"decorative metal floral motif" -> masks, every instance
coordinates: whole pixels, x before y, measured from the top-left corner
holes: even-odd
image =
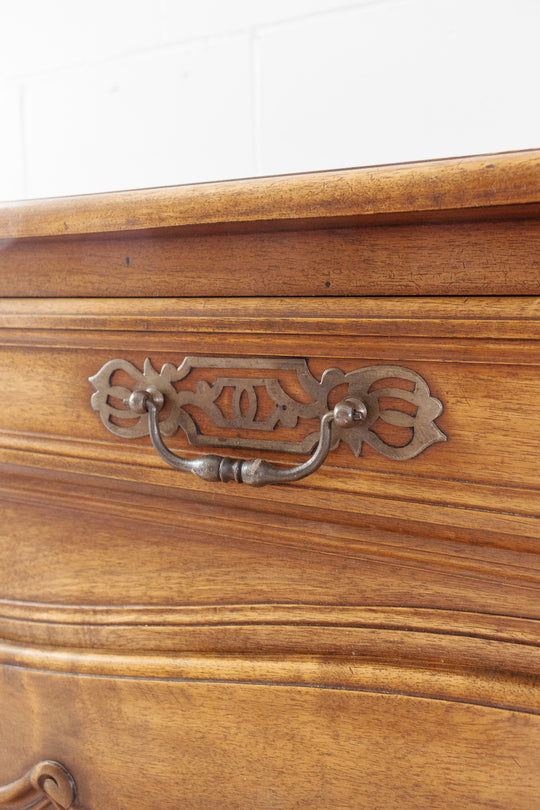
[[[337,386],[348,385],[348,395],[361,399],[367,405],[367,419],[347,431],[334,426],[332,436],[334,448],[343,440],[358,457],[364,442],[389,459],[410,459],[434,443],[447,440],[434,421],[443,411],[442,403],[431,395],[427,382],[416,372],[400,366],[384,365],[368,366],[346,373],[336,368],[327,369],[319,381],[310,371],[306,360],[299,358],[266,359],[186,357],[178,368],[168,362],[158,372],[147,357],[142,372],[126,359],[109,360],[90,381],[95,389],[91,402],[106,427],[117,436],[130,439],[148,435],[148,413],[136,415],[128,407],[130,393],[155,387],[164,395],[167,405],[159,424],[162,435],[171,436],[181,427],[192,445],[274,450],[297,453],[310,453],[320,437],[317,430],[297,441],[262,438],[261,432],[270,432],[279,427],[295,428],[300,419],[320,418],[329,408],[329,395]],[[292,372],[311,402],[298,401],[286,391],[276,371]],[[204,412],[216,428],[228,431],[249,431],[251,436],[217,436],[204,433],[193,409]],[[175,386],[197,369],[207,369],[209,380],[199,379],[194,389]],[[386,436],[387,431],[376,430],[381,423],[407,430],[405,440],[393,441]],[[262,392],[274,407],[262,414],[259,406]],[[119,371],[131,377],[131,387],[114,381]],[[262,371],[260,375],[237,376],[241,369]],[[229,393],[227,410],[219,401],[228,388]],[[230,372],[216,375],[216,370]]]

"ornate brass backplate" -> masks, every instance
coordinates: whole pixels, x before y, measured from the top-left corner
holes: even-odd
[[[145,359],[143,371],[125,359],[111,359],[90,380],[95,390],[90,401],[107,429],[119,437],[130,439],[149,435],[149,413],[143,408],[137,413],[130,409],[130,397],[134,391],[145,392],[152,389],[161,393],[167,406],[160,415],[159,430],[163,436],[172,436],[181,428],[192,445],[277,451],[295,453],[310,453],[319,440],[320,430],[311,432],[297,440],[268,438],[268,434],[280,427],[292,429],[303,419],[321,419],[329,410],[329,395],[338,386],[347,386],[345,396],[353,397],[365,404],[367,416],[353,425],[342,429],[337,422],[332,425],[332,448],[344,440],[356,456],[360,455],[364,441],[388,459],[401,460],[413,458],[429,446],[447,438],[434,421],[443,411],[442,403],[430,394],[428,384],[420,374],[404,367],[391,365],[371,365],[346,373],[336,368],[326,369],[319,380],[311,373],[305,358],[250,359],[240,358],[190,357],[185,358],[178,367],[167,362],[158,373],[150,359]],[[379,422],[407,429],[405,439],[393,444],[376,431]],[[214,426],[230,435],[210,435],[202,425],[204,414]],[[287,391],[292,374],[299,399]],[[266,404],[264,411],[260,407],[262,398]]]

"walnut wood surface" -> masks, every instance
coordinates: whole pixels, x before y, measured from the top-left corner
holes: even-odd
[[[540,274],[540,151],[504,155],[255,180],[14,204],[0,211],[0,296],[78,296],[286,296],[538,294]]]
[[[376,693],[360,688],[328,688],[321,684],[288,686],[271,681],[250,684],[237,680],[144,679],[63,675],[4,667],[0,706],[13,742],[0,773],[11,773],[24,761],[53,746],[76,773],[80,796],[91,808],[212,808],[356,808],[361,807],[410,808],[508,808],[530,810],[536,803],[540,722],[537,716],[476,705]],[[38,727],[20,726],[19,717],[28,715],[38,703],[42,718]],[[67,706],[78,706],[77,717],[65,710]],[[74,747],[80,754],[72,766]]]
[[[263,512],[257,503],[239,510],[236,500],[214,498],[211,510],[203,493],[198,499],[160,489],[110,485],[107,493],[93,480],[23,475],[12,470],[1,491],[5,538],[0,557],[3,572],[0,623],[3,638],[40,647],[90,647],[96,651],[89,660],[66,658],[52,648],[46,656],[47,668],[85,667],[85,671],[109,672],[110,652],[132,654],[122,665],[125,671],[151,674],[149,659],[137,660],[138,651],[246,653],[352,655],[364,660],[425,666],[455,671],[474,669],[535,676],[538,665],[538,561],[535,544],[487,533],[454,531],[452,540],[435,525],[425,527],[373,517],[336,515],[330,500],[317,516],[309,509],[283,507],[280,517]],[[151,667],[154,674],[177,665],[164,657]],[[95,655],[110,650],[104,659]],[[435,685],[444,691],[444,680]]]
[[[10,470],[3,480],[2,598],[0,612],[1,717],[11,745],[0,765],[0,778],[8,781],[20,766],[51,751],[73,771],[86,806],[101,808],[154,808],[156,791],[163,807],[357,807],[360,800],[368,806],[404,807],[403,790],[410,807],[462,807],[467,794],[475,807],[529,807],[537,790],[538,705],[538,565],[534,545],[526,554],[515,537],[499,538],[477,532],[437,538],[424,527],[420,534],[404,534],[404,525],[366,526],[365,515],[348,527],[327,500],[326,522],[310,510],[282,510],[280,515],[238,508],[237,499],[171,497],[169,489],[127,488],[119,482],[105,490],[97,480]],[[38,705],[40,724],[20,723]],[[403,759],[419,772],[409,784]],[[435,775],[433,779],[419,778],[422,768]]]
[[[528,810],[537,806],[540,787],[539,412],[540,151],[455,160],[17,204],[0,210],[0,519],[0,787],[13,784],[39,760],[57,759],[74,775],[81,803],[90,810],[153,810],[163,808],[458,810],[465,808]],[[341,446],[318,473],[299,483],[256,490],[233,484],[210,484],[167,468],[145,438],[131,442],[113,437],[90,409],[91,377],[110,358],[179,364],[185,355],[240,357],[304,357],[317,378],[331,365],[347,370],[374,364],[405,365],[421,374],[445,407],[437,422],[449,438],[408,462],[390,462],[365,445],[359,458]],[[181,432],[168,442],[178,453],[193,453]],[[277,463],[295,463],[301,457],[269,454]],[[300,396],[293,377],[286,384]]]
[[[433,212],[487,209],[492,219],[498,207],[514,207],[539,203],[540,171],[540,150],[529,151],[332,171],[92,195],[57,199],[16,202],[0,207],[0,239],[58,235],[101,233],[209,225],[248,226],[252,223],[269,223],[280,230],[292,223],[314,223],[328,228],[340,220],[369,219],[379,215],[425,215]]]
[[[364,224],[343,228],[331,223],[327,229],[239,233],[179,234],[168,230],[89,237],[50,237],[38,239],[0,241],[0,294],[5,296],[62,297],[248,296],[469,295],[515,295],[538,294],[540,287],[540,219],[520,219],[450,223],[422,223],[386,226]]]

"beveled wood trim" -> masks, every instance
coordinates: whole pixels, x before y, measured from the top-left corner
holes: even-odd
[[[269,332],[227,334],[227,330],[152,332],[133,331],[83,330],[0,329],[0,346],[6,348],[88,351],[89,357],[93,351],[113,351],[118,354],[119,339],[122,339],[122,353],[137,352],[149,356],[177,352],[180,345],[185,354],[204,356],[216,355],[216,335],[223,335],[220,344],[229,356],[263,357],[268,356],[306,356],[313,362],[321,358],[337,357],[341,360],[355,360],[360,357],[382,363],[393,360],[397,353],[403,353],[409,363],[418,362],[468,364],[510,365],[518,367],[534,367],[540,363],[540,341],[512,338],[508,341],[491,339],[477,340],[472,336],[457,339],[434,336],[423,338],[404,331],[408,338],[404,351],[404,342],[399,333],[386,338],[383,334],[368,336],[331,335],[330,330],[324,335],[303,335],[300,344],[295,336]]]
[[[182,186],[9,203],[0,209],[0,239],[72,234],[84,234],[207,225],[213,226],[263,223],[278,223],[280,228],[289,223],[309,222],[328,226],[331,220],[367,219],[383,214],[412,214],[536,203],[540,202],[540,150],[518,152],[293,175],[256,178]]]
[[[495,297],[482,296],[474,297],[350,297],[344,298],[301,297],[293,299],[269,297],[262,302],[260,298],[149,298],[94,299],[90,298],[14,298],[0,299],[0,330],[62,330],[70,332],[97,332],[127,331],[140,333],[142,342],[149,333],[165,333],[178,332],[180,326],[183,333],[234,333],[298,335],[369,335],[429,337],[472,337],[479,339],[532,339],[540,338],[540,298],[533,296]],[[33,341],[29,333],[28,346]],[[522,360],[527,363],[528,354]]]
[[[195,605],[85,605],[53,604],[5,599],[0,599],[0,618],[9,620],[44,624],[75,625],[82,627],[135,627],[148,628],[148,636],[154,636],[154,627],[219,627],[272,626],[349,628],[406,631],[484,639],[540,646],[540,620],[483,612],[400,606],[380,606],[284,603],[207,604]]]
[[[85,677],[97,677],[140,679],[147,681],[179,681],[218,684],[264,685],[268,687],[360,691],[475,704],[536,715],[540,713],[540,698],[532,677],[537,672],[538,652],[525,646],[447,637],[425,638],[425,644],[418,642],[414,633],[403,633],[400,644],[395,633],[380,641],[380,657],[307,655],[287,656],[169,654],[149,653],[144,656],[73,648],[43,648],[0,641],[0,665],[47,672],[70,673]]]
[[[178,526],[179,520],[190,534],[207,532],[269,545],[278,554],[280,547],[350,555],[360,553],[364,558],[430,567],[451,574],[497,581],[503,576],[504,581],[522,589],[520,610],[528,592],[538,584],[537,554],[538,518],[489,512],[485,509],[433,508],[433,504],[416,504],[393,498],[386,500],[361,493],[334,492],[322,508],[319,489],[281,488],[278,499],[280,514],[287,517],[287,527],[280,524],[277,532],[275,519],[257,522],[256,511],[274,513],[276,500],[262,490],[241,490],[232,506],[228,486],[212,491],[212,499],[220,510],[207,514],[207,492],[213,488],[193,476],[183,477],[183,488],[176,487],[171,498],[167,488],[155,487],[161,480],[140,484],[142,476],[128,483],[105,473],[108,468],[118,466],[105,461],[101,468],[103,478],[93,479],[73,473],[68,460],[53,470],[30,470],[4,464],[0,493],[6,503],[53,505],[54,509],[112,516],[152,525]],[[507,615],[516,615],[517,602],[506,606]],[[530,616],[537,616],[537,601],[527,606]],[[324,520],[326,529],[321,535],[321,524]]]

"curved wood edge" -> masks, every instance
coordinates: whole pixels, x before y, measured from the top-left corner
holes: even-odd
[[[320,661],[324,660],[330,684],[339,682],[343,675],[350,676],[341,664],[331,668],[331,662],[349,659],[365,668],[367,662],[391,669],[407,666],[413,669],[453,669],[472,668],[478,671],[493,667],[503,676],[536,677],[540,660],[539,621],[507,616],[437,609],[358,607],[299,605],[238,605],[166,607],[152,606],[59,606],[3,601],[0,605],[0,659],[9,665],[14,654],[21,666],[67,671],[71,668],[89,674],[123,674],[133,677],[182,677],[191,671],[198,677],[205,677],[212,669],[202,670],[192,662],[196,659],[222,655],[223,674],[236,655],[252,662],[248,673],[253,674],[253,662],[263,656],[257,671],[264,676],[270,671],[268,662],[274,659],[280,678],[296,680],[302,675],[289,673],[279,656],[293,652],[297,659],[310,660],[316,648]],[[132,656],[143,651],[145,657],[142,665]],[[75,658],[65,655],[66,648],[78,651]],[[239,674],[233,666],[229,673]]]
[[[287,227],[288,222],[324,222],[389,215],[464,210],[485,207],[534,204],[540,202],[540,149],[517,152],[293,175],[275,176],[190,185],[8,203],[0,208],[0,239],[131,231],[173,227],[233,225],[277,222],[280,229]]]
[[[76,803],[76,787],[74,779],[70,773],[64,766],[57,762],[49,760],[44,760],[32,767],[24,776],[9,784],[0,788],[0,808],[7,810],[46,810],[51,807],[57,810],[83,810],[82,806]]]
[[[0,641],[0,662],[5,670],[11,667],[42,673],[56,673],[88,679],[96,677],[144,682],[149,685],[176,682],[274,687],[279,688],[379,693],[487,706],[502,711],[515,711],[536,715],[540,714],[540,697],[538,687],[538,653],[534,652],[525,668],[516,659],[522,645],[507,645],[511,668],[501,666],[501,646],[483,642],[480,649],[466,639],[454,639],[450,645],[443,641],[435,647],[416,644],[413,656],[395,644],[396,637],[383,639],[381,647],[392,650],[391,656],[368,654],[361,649],[348,655],[302,654],[281,653],[256,655],[243,653],[144,653],[121,653],[70,647],[40,647]],[[457,658],[461,644],[461,662]]]
[[[265,626],[275,627],[331,628],[336,632],[341,628],[387,631],[404,631],[449,636],[458,636],[540,647],[540,619],[469,610],[399,605],[337,605],[333,604],[252,602],[234,604],[162,605],[157,604],[87,605],[58,604],[7,599],[0,599],[0,620],[37,625],[55,625],[65,630],[66,626],[88,630],[94,627],[122,629],[137,628],[153,636],[156,628],[215,627],[222,629],[226,627]]]
[[[494,641],[501,641],[525,645],[540,646],[540,619],[498,613],[436,607],[426,608],[413,605],[352,605],[334,604],[251,602],[237,603],[169,605],[151,604],[68,604],[36,602],[1,598],[0,603],[0,619],[40,624],[88,628],[92,627],[139,628],[151,635],[155,628],[262,626],[319,627],[415,631],[419,633],[473,637]]]

